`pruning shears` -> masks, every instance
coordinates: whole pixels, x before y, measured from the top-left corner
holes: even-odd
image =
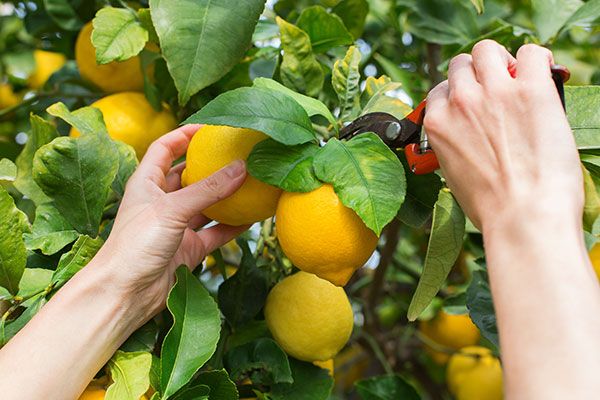
[[[349,139],[361,133],[372,132],[376,134],[392,149],[403,148],[409,166],[412,172],[419,175],[426,174],[439,169],[439,164],[436,156],[429,144],[426,131],[422,126],[426,108],[426,100],[423,100],[416,108],[403,119],[399,119],[390,114],[383,112],[376,112],[368,113],[356,119],[348,125],[339,130],[339,139]],[[555,84],[564,109],[566,110],[563,84],[571,77],[568,69],[560,65],[551,65],[552,78]],[[515,68],[509,68],[509,73],[514,77],[516,72]]]

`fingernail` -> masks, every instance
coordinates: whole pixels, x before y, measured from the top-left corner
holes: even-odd
[[[237,177],[242,174],[245,170],[245,161],[241,159],[237,159],[231,163],[227,166],[226,166],[224,170],[229,177],[233,179]]]

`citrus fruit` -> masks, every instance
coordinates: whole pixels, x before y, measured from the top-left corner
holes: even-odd
[[[334,372],[334,362],[333,358],[325,361],[317,361],[313,362],[313,364],[323,369],[327,370],[330,376],[333,376]]]
[[[46,51],[37,49],[33,53],[36,65],[33,73],[29,76],[28,81],[29,86],[34,89],[38,89],[41,88],[51,75],[65,64],[67,59],[64,54]]]
[[[425,336],[441,346],[450,349],[457,350],[463,347],[475,345],[479,342],[481,334],[479,330],[473,323],[468,315],[456,315],[448,314],[441,310],[434,319],[427,321],[421,321],[419,327],[420,332]],[[446,363],[449,359],[450,355],[441,351],[436,350],[429,346],[425,345],[426,350],[436,362],[441,365]]]
[[[373,231],[369,229],[353,210],[343,205],[330,184],[324,184],[318,188],[308,193],[284,192],[279,201],[276,214],[276,232],[283,251],[295,266],[304,271],[312,273],[339,286],[345,285],[356,269],[364,265],[376,248],[378,237]]]
[[[264,311],[266,322],[276,341],[287,354],[300,360],[312,362],[329,360],[337,354],[347,342],[351,334],[353,326],[353,313],[347,296],[344,290],[312,274],[301,271],[280,281],[270,292],[267,298]]]
[[[93,103],[92,106],[101,109],[109,135],[114,139],[122,141],[130,145],[135,149],[138,159],[142,158],[150,144],[161,136],[177,127],[177,122],[169,109],[165,107],[160,111],[155,110],[142,93],[132,92],[123,92],[107,96]],[[80,136],[80,132],[72,128],[69,136],[76,137]]]
[[[590,259],[597,277],[600,281],[600,243],[596,243],[592,249],[590,250],[589,255]]]
[[[182,185],[186,186],[201,180],[207,177],[237,159],[246,159],[254,146],[259,142],[267,138],[265,134],[255,130],[223,126],[205,125],[196,132],[187,150],[186,167],[182,175]],[[230,225],[240,225],[249,224],[263,220],[274,215],[281,190],[277,188],[259,181],[248,174],[242,186],[231,196],[209,207],[203,211],[204,215],[218,222]]]
[[[489,349],[478,346],[471,346],[460,349],[459,352],[452,355],[448,363],[447,372],[447,380],[449,391],[455,396],[456,400],[472,400],[476,399],[495,400],[503,400],[502,371],[499,359],[494,357]]]
[[[0,83],[0,110],[12,107],[18,104],[21,100],[21,96],[15,93],[11,84],[7,83]]]
[[[105,92],[110,93],[128,91],[143,91],[144,87],[144,81],[141,62],[139,56],[135,56],[121,62],[113,61],[106,64],[98,65],[96,61],[95,48],[92,43],[91,38],[93,27],[91,20],[82,29],[78,35],[75,46],[75,59],[80,73],[83,78],[93,83]]]

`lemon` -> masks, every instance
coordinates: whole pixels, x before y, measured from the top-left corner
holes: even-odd
[[[141,92],[124,92],[107,96],[93,103],[92,106],[101,109],[109,135],[114,139],[122,141],[130,145],[135,149],[138,159],[142,158],[150,144],[161,136],[177,127],[177,122],[169,109],[165,107],[160,112],[154,109]],[[80,132],[72,127],[70,137],[80,137]]]
[[[453,354],[448,363],[447,372],[447,381],[449,390],[455,396],[456,400],[473,400],[477,399],[494,400],[503,400],[502,371],[499,360],[493,356],[489,349],[478,346],[469,346],[461,349],[459,353]]]
[[[597,277],[600,281],[600,243],[596,243],[589,253],[590,260],[592,264]]]
[[[419,327],[422,334],[441,346],[445,347],[449,349],[457,350],[463,347],[475,345],[479,342],[481,334],[479,330],[473,323],[468,315],[453,315],[440,311],[436,317],[429,321],[421,321]],[[441,365],[446,363],[449,359],[450,355],[441,351],[437,351],[429,346],[425,345],[426,350],[436,362]]]
[[[129,91],[143,91],[144,87],[144,81],[141,62],[139,56],[135,56],[121,62],[113,61],[106,64],[98,65],[96,62],[95,52],[96,50],[92,43],[91,38],[93,27],[91,20],[82,29],[78,35],[75,46],[75,58],[80,73],[83,78],[93,83],[105,92],[109,93]]]
[[[51,75],[65,64],[67,59],[63,54],[36,49],[33,53],[36,65],[33,73],[29,76],[28,81],[29,86],[34,89],[38,89],[42,87]]]
[[[311,362],[328,360],[334,357],[343,347],[350,337],[353,326],[353,313],[347,296],[343,289],[332,284],[312,274],[301,271],[279,282],[270,292],[267,298],[264,311],[266,322],[273,336],[282,349],[289,355],[300,360]]]
[[[330,184],[326,184],[308,193],[298,193],[286,192],[282,194],[277,207],[276,218],[276,232],[283,251],[295,266],[304,271],[312,273],[339,286],[345,285],[356,269],[360,268],[369,258],[375,249],[378,241],[377,235],[369,229],[353,210],[343,205]]]
[[[15,93],[11,84],[7,83],[0,83],[0,110],[3,109],[10,108],[18,104],[21,100],[21,96]]]
[[[237,159],[246,159],[254,146],[259,142],[267,138],[265,134],[255,130],[222,126],[204,125],[195,134],[187,150],[186,167],[182,175],[182,185],[186,186],[205,178]],[[263,220],[274,215],[281,190],[277,188],[259,181],[248,174],[242,186],[231,196],[204,210],[203,214],[218,222],[230,225],[240,225],[249,224]]]

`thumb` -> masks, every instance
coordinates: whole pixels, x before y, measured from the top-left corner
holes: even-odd
[[[238,159],[204,179],[181,189],[167,194],[168,207],[171,213],[176,216],[188,221],[199,214],[201,214],[203,210],[233,194],[244,182],[246,175],[246,163],[243,159]]]

